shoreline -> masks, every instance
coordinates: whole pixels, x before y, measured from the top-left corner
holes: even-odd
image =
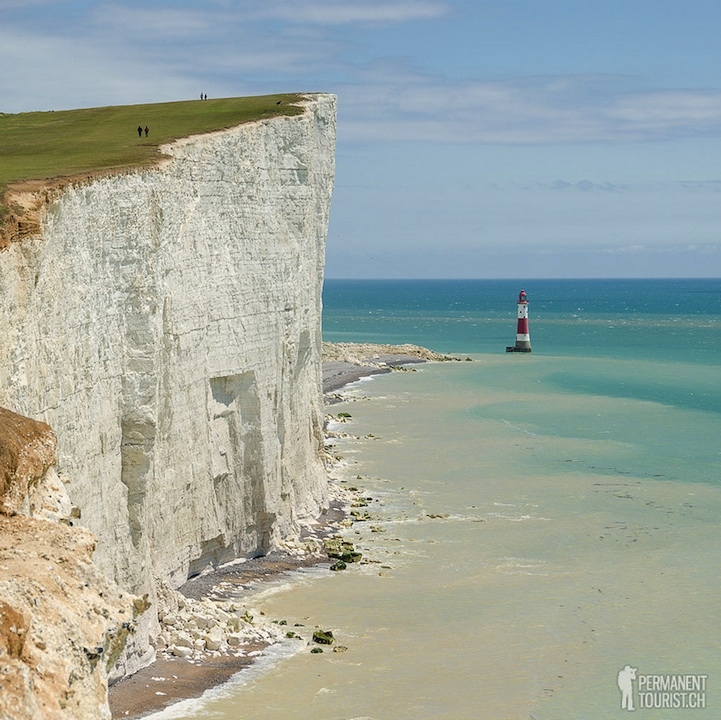
[[[236,675],[254,664],[267,648],[279,641],[274,640],[245,642],[236,651],[224,654],[204,653],[202,659],[175,657],[166,652],[159,652],[154,662],[130,676],[121,679],[108,688],[108,698],[113,720],[137,720],[162,711],[181,701],[200,698],[206,691],[227,683]],[[258,585],[271,582],[305,568],[328,566],[329,572],[332,561],[324,550],[314,553],[307,551],[297,554],[282,548],[262,557],[248,559],[226,565],[192,579],[179,588],[180,595],[190,600],[222,602],[230,600],[243,602],[237,595]],[[417,346],[407,345],[398,346],[342,343],[323,343],[323,400],[325,408],[343,400],[338,391],[362,378],[404,369],[406,365],[437,361],[459,360]],[[322,540],[340,531],[349,518],[350,498],[340,496],[348,491],[335,485],[335,496],[313,526],[302,533],[298,543],[314,543],[322,549]]]
[[[268,636],[264,639],[246,639],[239,645],[224,652],[205,652],[187,657],[176,657],[166,648],[158,653],[155,661],[132,675],[121,679],[107,689],[112,720],[123,718],[138,720],[161,711],[181,701],[200,698],[205,691],[225,684],[240,672],[254,664],[268,648],[279,643],[286,632],[268,618],[264,618],[256,624],[250,619],[256,634]],[[178,591],[185,599],[220,604],[244,605],[247,593],[259,587],[308,568],[330,568],[332,561],[322,549],[322,538],[331,536],[340,529],[338,518],[343,519],[347,517],[338,500],[334,500],[329,511],[322,515],[314,533],[304,534],[305,539],[315,538],[318,543],[319,552],[295,554],[286,549],[274,550],[265,556],[233,562],[187,581]]]
[[[409,365],[433,362],[460,361],[458,357],[441,354],[423,347],[409,344],[397,345],[340,343],[331,343],[323,342],[323,392],[325,406],[338,402],[338,398],[334,397],[333,393],[361,379],[377,374],[383,374],[404,369]]]

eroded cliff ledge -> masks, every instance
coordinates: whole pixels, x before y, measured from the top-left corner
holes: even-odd
[[[103,178],[66,188],[41,211],[41,231],[0,251],[0,404],[50,424],[58,435],[58,469],[72,480],[67,492],[81,513],[80,522],[98,538],[95,560],[106,576],[129,591],[154,598],[158,581],[177,587],[210,564],[265,552],[282,537],[294,534],[302,522],[316,516],[326,501],[326,478],[322,459],[321,352],[321,296],[325,241],[334,173],[335,99],[327,95],[309,96],[303,115],[259,121],[221,132],[188,138],[161,149],[171,158],[157,168]],[[127,672],[151,660],[154,613],[146,613],[150,623],[117,672]]]
[[[0,717],[21,720],[73,718],[85,720],[110,717],[107,705],[107,676],[136,625],[137,615],[147,609],[145,602],[122,591],[100,573],[91,560],[96,541],[86,529],[72,527],[72,506],[54,466],[56,437],[45,423],[37,422],[0,408]]]

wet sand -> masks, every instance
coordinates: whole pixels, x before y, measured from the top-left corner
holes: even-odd
[[[112,686],[109,691],[109,703],[113,718],[140,718],[159,711],[182,700],[199,697],[207,690],[223,683],[254,662],[255,656],[238,657],[231,655],[225,656],[209,657],[201,663],[192,663],[183,658],[161,656],[150,666]],[[263,650],[266,646],[260,643],[243,647],[246,653]]]
[[[332,404],[339,399],[332,394],[347,385],[369,376],[386,373],[403,368],[404,366],[432,361],[445,361],[458,360],[459,358],[443,355],[418,346],[408,345],[399,346],[343,343],[323,343],[323,389],[325,404]]]
[[[324,396],[338,390],[349,384],[371,375],[391,372],[391,367],[386,367],[360,366],[353,363],[341,361],[332,361],[323,364],[323,390]],[[414,362],[419,362],[416,358]]]

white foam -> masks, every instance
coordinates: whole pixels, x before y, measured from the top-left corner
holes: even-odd
[[[550,521],[550,518],[539,516],[524,514],[526,515],[511,515],[500,513],[488,513],[486,517],[515,522],[522,522],[531,520],[546,521]]]
[[[170,706],[161,711],[145,716],[145,720],[176,720],[199,716],[201,712],[206,718],[208,706],[216,700],[231,696],[240,687],[247,685],[269,671],[279,663],[286,659],[291,657],[306,649],[305,644],[289,641],[282,641],[266,648],[253,664],[240,670],[226,682],[205,691],[201,697],[181,701]]]

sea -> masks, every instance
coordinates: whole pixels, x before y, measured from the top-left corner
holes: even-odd
[[[345,401],[328,409],[351,416],[330,426],[341,434],[328,449],[341,459],[334,472],[338,483],[365,498],[367,518],[345,530],[366,560],[337,573],[316,569],[280,579],[247,598],[254,610],[306,633],[315,628],[330,629],[343,652],[311,653],[305,640],[290,639],[253,668],[198,701],[189,701],[151,717],[219,719],[378,720],[607,720],[634,712],[638,718],[699,720],[721,716],[721,279],[553,280],[327,280],[324,289],[324,340],[340,342],[415,343],[459,359],[418,365],[356,383],[345,390]],[[506,353],[515,342],[518,292],[523,288],[527,294],[532,353]]]

